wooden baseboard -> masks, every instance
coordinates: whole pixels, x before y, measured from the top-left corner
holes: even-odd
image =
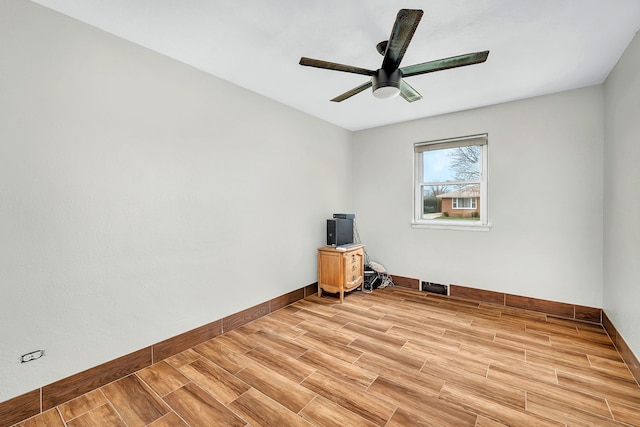
[[[539,312],[558,317],[566,318],[593,323],[602,324],[602,310],[598,308],[589,307],[522,296],[450,284],[449,287],[449,296],[457,298],[485,303],[501,305],[509,307]],[[420,290],[420,280],[396,275],[392,275],[394,285]]]
[[[620,335],[615,326],[603,311],[603,320],[602,324],[605,329],[612,340],[618,351],[636,380],[640,387],[640,362],[635,354],[631,350],[625,341]]]
[[[26,393],[4,402],[0,403],[0,426],[5,427],[17,423],[40,413],[41,411],[40,403],[41,389],[37,389]]]
[[[392,280],[394,284],[394,285],[404,287],[411,289],[421,290],[420,289],[420,280],[401,276],[393,275],[391,276]]]
[[[148,347],[73,375],[11,399],[0,403],[0,427],[7,427],[25,420],[98,388],[181,352],[263,316],[286,306],[298,300],[317,294],[317,282],[242,311],[178,335]]]
[[[479,289],[472,288],[451,284],[449,287],[449,295],[453,297],[509,307],[538,312],[553,316],[592,323],[602,324],[602,309],[535,298]]]

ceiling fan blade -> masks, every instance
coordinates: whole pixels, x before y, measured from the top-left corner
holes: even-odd
[[[373,82],[369,81],[365,83],[342,94],[330,100],[330,101],[335,102],[340,102],[349,98],[371,87],[372,87],[372,83]]]
[[[402,79],[400,82],[400,94],[406,101],[411,102],[417,101],[423,98],[419,93],[411,86]]]
[[[405,9],[401,9],[398,13],[390,36],[388,42],[384,56],[382,68],[386,70],[394,70],[398,68],[419,23],[423,15],[423,10]]]
[[[400,69],[405,77],[423,74],[443,70],[485,62],[489,54],[489,51],[483,51],[447,58],[404,67]]]
[[[326,61],[303,57],[302,56],[299,63],[300,65],[332,70],[352,73],[365,75],[370,76],[376,73],[375,71],[357,67],[335,63]]]

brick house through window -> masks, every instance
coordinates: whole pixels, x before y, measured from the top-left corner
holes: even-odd
[[[450,217],[465,217],[463,218],[479,217],[480,207],[480,193],[478,185],[471,185],[460,189],[444,193],[437,196],[436,197],[442,200],[442,205],[441,210],[444,216],[446,211]]]

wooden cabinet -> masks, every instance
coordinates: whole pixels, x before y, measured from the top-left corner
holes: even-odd
[[[364,245],[358,245],[339,250],[335,247],[331,246],[322,247],[318,249],[318,296],[322,296],[322,291],[324,290],[330,293],[340,293],[340,302],[343,302],[345,292],[351,291],[359,286],[362,287],[364,282]]]

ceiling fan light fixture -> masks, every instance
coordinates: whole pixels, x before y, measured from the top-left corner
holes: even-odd
[[[379,99],[388,99],[393,98],[399,95],[400,91],[399,87],[391,86],[383,86],[385,87],[380,87],[374,90],[373,93],[374,97],[378,98]]]
[[[402,78],[402,73],[398,68],[389,74],[383,69],[379,69],[372,77],[372,88],[374,97],[381,99],[388,99],[396,97],[400,94],[400,82]]]

